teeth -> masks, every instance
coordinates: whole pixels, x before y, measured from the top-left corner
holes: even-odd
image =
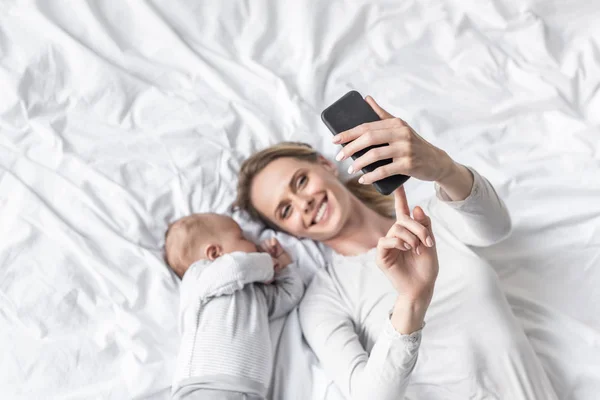
[[[315,223],[319,223],[320,221],[323,217],[325,213],[327,207],[327,203],[325,202],[323,202],[320,207],[314,220]]]

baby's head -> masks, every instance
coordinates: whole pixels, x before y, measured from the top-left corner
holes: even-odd
[[[217,214],[208,213],[204,214],[194,214],[181,218],[170,225],[166,233],[165,244],[165,257],[168,264],[181,279],[190,266],[198,260],[214,260],[222,255],[238,251],[243,252],[258,252],[257,246],[245,238],[239,225],[230,217]]]

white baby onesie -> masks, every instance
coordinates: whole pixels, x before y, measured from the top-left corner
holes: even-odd
[[[284,316],[296,306],[303,294],[303,284],[292,264],[276,275],[273,284],[263,284],[274,277],[273,259],[266,253],[247,253],[237,252],[224,255],[213,261],[202,260],[195,263],[185,272],[181,285],[179,321],[181,342],[172,392],[174,398],[198,397],[190,393],[205,390],[216,390],[244,394],[249,398],[264,398],[267,392],[272,370],[272,355],[268,320]]]

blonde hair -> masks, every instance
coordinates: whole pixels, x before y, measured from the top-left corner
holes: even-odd
[[[309,145],[305,143],[297,142],[283,142],[267,148],[254,154],[242,163],[238,177],[237,197],[233,207],[247,212],[253,218],[262,221],[268,226],[277,230],[282,230],[278,227],[256,209],[252,203],[250,197],[251,189],[255,176],[263,170],[267,165],[276,160],[282,158],[291,158],[312,163],[317,163],[319,159],[320,154]],[[379,193],[370,185],[363,185],[358,183],[358,177],[349,180],[344,183],[347,189],[363,203],[376,212],[383,216],[389,217],[393,216],[394,211],[391,199]]]
[[[199,242],[204,238],[215,235],[213,227],[206,221],[206,217],[213,214],[193,214],[188,216],[181,218],[169,225],[165,235],[165,260],[178,277],[182,278],[185,272],[191,264],[196,261],[197,255],[193,253],[198,250]]]

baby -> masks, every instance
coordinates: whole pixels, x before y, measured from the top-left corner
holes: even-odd
[[[193,214],[177,221],[168,228],[165,243],[166,259],[169,265],[181,279],[179,323],[181,342],[172,392],[174,399],[262,399],[266,397],[271,375],[273,359],[268,321],[286,315],[298,303],[303,293],[303,283],[292,267],[288,267],[292,260],[275,239],[270,239],[263,244],[263,252],[253,243],[245,239],[239,226],[231,217],[215,214]]]

